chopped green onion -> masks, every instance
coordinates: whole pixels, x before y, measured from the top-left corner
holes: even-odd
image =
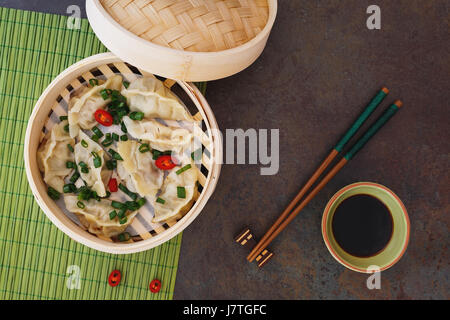
[[[78,200],[88,200],[93,197],[92,191],[87,187],[85,186],[83,186],[79,188],[78,193],[78,197],[77,195]]]
[[[94,136],[93,134],[91,138],[94,142],[98,142],[99,141],[99,137],[98,136],[94,134]]]
[[[127,221],[127,217],[122,218],[124,219],[119,220],[119,222],[121,225],[126,223]]]
[[[111,192],[110,191],[106,191],[106,195],[103,197],[101,198],[109,198],[111,194]]]
[[[109,103],[107,107],[108,107],[108,109],[111,113],[111,114],[115,112],[117,112],[118,104],[118,102],[117,101],[113,101]]]
[[[69,150],[69,151],[73,153],[74,151],[74,149],[72,145],[68,144],[67,145],[67,146]]]
[[[68,120],[68,116],[61,116],[59,117],[60,121]]]
[[[99,83],[98,79],[93,78],[89,80],[89,84],[93,87],[98,85]]]
[[[134,200],[136,200],[138,196],[137,194],[130,191],[126,186],[121,183],[119,185],[119,189],[129,196],[131,198]]]
[[[102,89],[100,92],[101,95],[104,100],[107,100],[109,97],[109,93],[108,95],[107,89]]]
[[[128,140],[128,136],[125,134],[126,135],[121,135],[120,138],[121,141],[127,141]]]
[[[139,146],[139,150],[142,154],[143,153],[150,151],[150,147],[149,144],[141,144],[140,148]]]
[[[115,153],[113,157],[115,160],[119,160],[123,161],[123,159],[120,155],[119,153]]]
[[[80,164],[78,164],[81,169],[79,170],[83,173],[88,173],[89,171],[88,166],[87,168],[87,164],[82,161],[80,162],[78,163]]]
[[[114,209],[113,211],[109,213],[110,220],[113,220],[117,215],[117,213]]]
[[[118,213],[117,214],[118,218],[121,219],[125,217],[126,215],[126,213],[127,209],[120,209]]]
[[[79,201],[78,200],[77,205],[78,207],[82,209],[84,209],[85,208],[85,204],[83,202]]]
[[[120,124],[121,119],[120,118],[117,114],[114,114],[113,117],[113,124],[117,125]]]
[[[97,127],[95,126],[96,127],[92,128],[92,130],[97,137],[100,138],[104,136],[103,132]]]
[[[50,198],[54,200],[58,200],[60,197],[60,193],[55,189],[51,187],[48,187],[48,189],[47,193],[50,197]]]
[[[139,209],[140,207],[140,206],[137,201],[126,201],[126,203],[125,204],[128,209],[128,210],[132,211],[135,211]]]
[[[127,115],[130,111],[128,106],[126,102],[127,102],[126,97],[123,96],[119,91],[115,90],[110,90],[109,97],[110,95],[111,101],[107,107],[109,112],[110,112],[113,117],[113,123],[117,125],[121,124],[123,116]],[[122,125],[122,131],[124,131],[124,125]]]
[[[86,187],[80,187],[82,188],[78,189],[78,193],[77,198],[79,200],[88,200],[90,196],[90,192],[89,194],[84,188]]]
[[[125,108],[121,107],[120,109],[119,107],[117,114],[120,119],[127,114],[127,112]]]
[[[202,148],[200,148],[191,153],[191,156],[192,160],[196,161],[201,159],[202,153]]]
[[[119,141],[119,137],[116,133],[112,133],[112,137],[114,139],[112,140]]]
[[[144,204],[145,206],[146,200],[145,198],[139,198],[141,199],[137,200],[137,202],[139,206],[139,208],[143,206]]]
[[[144,113],[142,112],[131,112],[129,115],[129,117],[133,120],[137,120],[139,121],[143,119],[144,117]]]
[[[112,155],[113,159],[118,160],[122,160],[124,159],[120,156],[121,155],[112,149],[109,149],[108,152]]]
[[[191,168],[191,164],[189,164],[176,171],[177,176],[178,175],[182,173]]]
[[[98,201],[102,200],[101,199],[98,195],[96,191],[92,191],[91,189],[91,197]]]
[[[104,138],[106,139],[102,142],[102,145],[105,147],[110,147],[108,146],[112,145],[113,141],[112,139],[108,139]]]
[[[124,232],[124,233],[118,235],[118,240],[122,242],[130,240],[131,236],[128,232]]]
[[[123,123],[125,122],[121,122],[121,128],[122,132],[127,133],[128,132],[125,124]]]
[[[63,192],[66,193],[73,193],[77,191],[77,190],[76,186],[72,183],[68,184],[65,184],[63,187]]]
[[[69,182],[75,183],[78,179],[80,176],[79,172],[75,172],[69,180],[71,181]]]
[[[154,149],[152,149],[153,159],[153,160],[157,160],[162,153],[161,152],[161,151]]]
[[[180,198],[184,198],[182,199],[186,198],[186,191],[185,187],[183,187],[177,186],[177,197]]]
[[[156,199],[156,202],[161,204],[165,204],[166,201],[163,199],[159,197]]]
[[[64,131],[69,132],[69,124],[68,124],[64,126]]]
[[[123,81],[123,84],[126,89],[128,89],[128,88],[130,84],[128,81]]]
[[[98,168],[102,166],[102,162],[101,159],[96,152],[91,152],[91,153],[93,156],[94,157],[93,162],[95,168]]]
[[[111,204],[112,207],[117,209],[121,209],[124,208],[124,204],[120,202],[116,201],[113,200]]]
[[[84,139],[82,140],[81,141],[81,145],[85,148],[89,147],[88,146],[88,144]]]
[[[66,164],[66,168],[76,168],[76,164],[75,163],[71,161],[67,161]]]
[[[86,186],[83,186],[78,189],[78,197],[77,195],[78,200],[85,200],[87,201],[91,199],[96,199],[94,200],[100,201],[101,199],[98,195],[96,191],[91,190],[90,188]]]
[[[100,168],[102,165],[101,158],[99,157],[97,157],[93,159],[93,163],[95,168]]]
[[[113,90],[112,89],[111,94],[113,100],[118,100],[121,95],[119,91],[117,90]]]
[[[106,162],[106,166],[108,170],[114,170],[117,166],[117,160],[109,160],[107,161]]]

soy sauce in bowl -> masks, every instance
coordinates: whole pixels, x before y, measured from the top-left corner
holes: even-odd
[[[332,230],[334,237],[341,248],[349,254],[358,257],[370,257],[375,255],[384,249],[391,239],[393,232],[393,221],[391,213],[384,203],[375,197],[365,194],[357,194],[342,201],[335,210],[332,220]]]

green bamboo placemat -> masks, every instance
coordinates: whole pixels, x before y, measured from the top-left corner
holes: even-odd
[[[54,226],[41,210],[35,201],[27,182],[23,159],[23,146],[28,118],[37,99],[53,78],[70,65],[88,56],[107,51],[94,35],[87,22],[83,18],[80,30],[71,30],[66,27],[68,17],[12,9],[0,8],[0,214],[0,299],[171,299],[173,295],[181,241],[181,234],[161,246],[142,253],[127,255],[113,255],[95,251],[75,242]],[[70,265],[78,266],[80,270],[80,289],[68,289],[66,284],[73,271],[68,273]],[[112,288],[107,283],[108,274],[116,268],[122,271],[122,281],[118,287]],[[161,279],[163,289],[157,294],[151,293],[147,287],[153,278]]]

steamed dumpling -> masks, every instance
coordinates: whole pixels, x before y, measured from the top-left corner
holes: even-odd
[[[166,126],[153,119],[133,120],[126,116],[122,119],[130,135],[135,138],[150,142],[151,147],[160,151],[166,151],[170,150],[175,151],[179,151],[189,145],[193,140],[193,134],[185,128]]]
[[[82,201],[84,205],[84,208],[79,208],[77,204],[79,200],[76,195],[65,195],[64,200],[67,210],[76,214],[81,222],[91,233],[111,237],[117,235],[123,232],[132,221],[137,213],[137,211],[127,214],[127,223],[121,224],[116,216],[112,221],[110,218],[109,213],[115,209],[111,205],[111,200],[102,199],[99,201],[92,199],[86,201]]]
[[[128,89],[123,89],[121,93],[126,97],[130,110],[143,112],[145,118],[159,118],[167,120],[179,120],[194,121],[192,117],[182,104],[179,101],[163,83],[154,77],[138,78],[129,85]]]
[[[45,183],[60,192],[63,192],[64,178],[69,175],[72,169],[66,167],[66,162],[70,161],[74,162],[74,154],[69,149],[67,145],[70,144],[73,148],[75,142],[63,128],[68,124],[67,120],[62,122],[54,126],[51,131],[47,133],[37,152],[37,160],[40,171],[44,173],[44,179]]]
[[[119,90],[120,92],[122,85],[122,77],[119,75],[114,75],[105,82],[91,88],[85,87],[78,93],[78,95],[70,99],[68,117],[69,123],[70,137],[77,137],[80,128],[87,130],[92,129],[97,123],[94,117],[94,114],[97,109],[104,109],[106,105],[110,102],[110,99],[104,100],[99,92],[104,89]]]
[[[118,152],[123,159],[123,161],[118,161],[117,164],[118,168],[117,169],[119,177],[123,180],[129,189],[136,192],[143,197],[147,196],[154,197],[161,186],[163,181],[163,172],[156,167],[152,158],[152,153],[150,152],[140,153],[139,148],[140,144],[135,141],[127,140],[129,141],[120,141],[118,144]]]
[[[196,193],[197,169],[193,163],[191,163],[191,168],[179,174],[175,172],[183,167],[175,167],[165,179],[159,197],[165,201],[165,203],[155,202],[154,207],[155,215],[152,222],[159,222],[180,217],[190,210]],[[178,198],[178,194],[177,187],[184,187],[186,198]]]
[[[112,173],[106,168],[106,161],[110,158],[101,147],[82,131],[79,131],[78,142],[74,147],[75,158],[78,168],[81,177],[84,181],[92,190],[96,191],[98,196],[102,197],[106,196],[106,186]],[[101,160],[101,165],[99,168],[95,168],[94,163],[94,157],[93,152],[95,152]],[[81,171],[80,162],[84,162],[87,166],[89,170],[88,174]],[[83,140],[87,143],[87,147],[82,146]]]

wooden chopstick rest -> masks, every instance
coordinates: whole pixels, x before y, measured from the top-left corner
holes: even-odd
[[[235,241],[241,245],[241,246],[245,247],[250,251],[254,248],[257,243],[256,239],[254,237],[249,228],[245,228],[240,234],[235,237]],[[256,259],[255,259],[259,268],[263,267],[273,256],[274,254],[266,248],[261,253],[257,255]]]

